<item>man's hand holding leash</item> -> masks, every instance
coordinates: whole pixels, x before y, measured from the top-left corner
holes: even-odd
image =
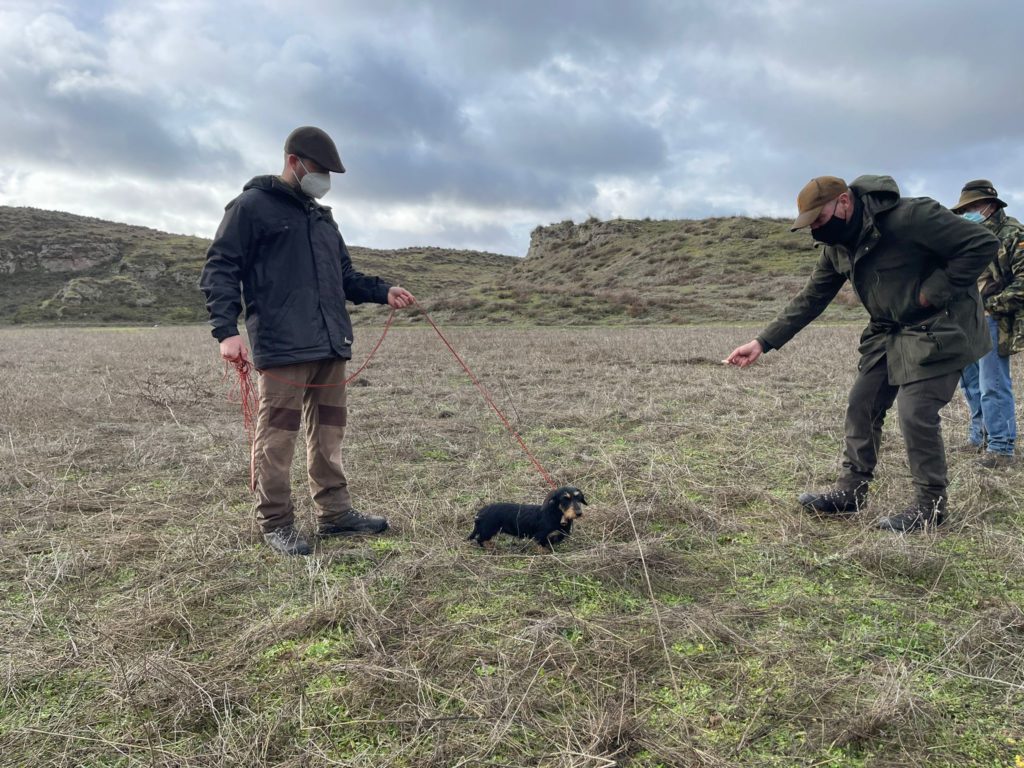
[[[392,286],[388,292],[388,305],[395,309],[402,309],[411,306],[415,301],[413,295],[405,289],[399,286]]]
[[[241,335],[236,335],[227,338],[220,342],[220,355],[226,361],[238,367],[250,363],[250,356],[244,340]]]

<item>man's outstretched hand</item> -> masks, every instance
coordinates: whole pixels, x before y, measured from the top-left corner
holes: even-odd
[[[749,366],[761,356],[762,350],[760,343],[755,339],[735,349],[723,362],[727,364],[743,368]]]

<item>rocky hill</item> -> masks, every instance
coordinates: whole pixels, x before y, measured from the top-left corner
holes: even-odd
[[[173,234],[54,211],[0,206],[0,323],[73,322],[182,323],[204,321],[207,315],[197,283],[210,240]],[[513,257],[489,253],[434,248],[381,250],[351,247],[351,256],[358,269],[369,274],[377,274],[401,283],[416,294],[428,297],[487,286],[519,260]]]
[[[807,233],[790,233],[787,220],[733,217],[696,220],[589,220],[580,224],[567,221],[533,230],[527,257],[496,277],[495,283],[437,301],[437,306],[490,322],[525,322],[558,324],[760,322],[771,319],[805,283],[817,254]],[[826,319],[862,318],[857,299],[847,286],[826,313]]]
[[[767,321],[803,285],[816,255],[809,237],[791,233],[782,219],[717,218],[700,220],[629,220],[564,222],[534,229],[526,259],[481,252],[428,248],[389,251],[351,247],[353,260],[359,270],[384,276],[410,288],[439,320],[449,323],[528,323],[567,325]],[[0,323],[181,323],[207,319],[197,282],[209,241],[59,212],[0,206]],[[835,319],[862,316],[851,292],[846,288],[825,316]],[[381,311],[378,307],[356,307],[355,315]],[[418,322],[415,314],[404,314],[402,322]]]

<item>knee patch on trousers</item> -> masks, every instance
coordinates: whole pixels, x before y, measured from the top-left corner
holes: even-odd
[[[273,428],[290,431],[298,431],[301,420],[301,411],[297,409],[278,407],[270,407],[268,411],[268,425]]]
[[[335,406],[320,404],[317,406],[319,423],[324,426],[345,427],[347,422],[347,407],[343,406]]]

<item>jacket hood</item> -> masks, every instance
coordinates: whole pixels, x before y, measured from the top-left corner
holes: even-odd
[[[274,191],[286,194],[296,198],[300,197],[299,193],[283,181],[276,175],[267,174],[254,177],[242,187],[244,192],[250,189],[259,189],[265,191]]]
[[[253,178],[243,186],[243,192],[254,189],[282,196],[304,208],[311,208],[316,209],[330,216],[331,207],[323,204],[314,198],[309,197],[287,184],[278,175],[260,175]]]
[[[892,177],[887,175],[864,175],[857,177],[849,186],[864,203],[866,208],[873,214],[888,210],[896,205],[900,198],[900,190]]]

